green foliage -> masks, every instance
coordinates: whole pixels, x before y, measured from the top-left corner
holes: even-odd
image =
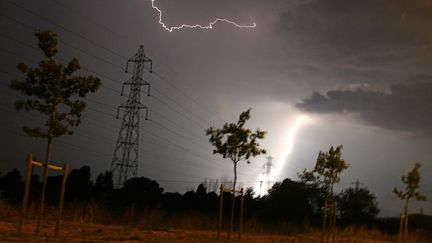
[[[330,197],[333,197],[333,189],[334,185],[340,181],[340,173],[345,170],[350,166],[346,162],[342,157],[342,150],[343,146],[341,145],[335,148],[332,146],[328,152],[324,152],[320,151],[314,168],[312,171],[308,171],[305,169],[299,176],[302,181],[314,184],[318,187],[330,192]]]
[[[80,117],[85,108],[85,102],[81,101],[78,97],[85,97],[89,92],[93,93],[97,91],[101,83],[99,78],[93,76],[81,77],[72,75],[81,68],[78,60],[74,58],[65,66],[54,59],[58,51],[57,46],[57,37],[55,33],[50,31],[39,31],[34,34],[39,40],[39,46],[45,54],[45,58],[39,62],[39,67],[31,68],[23,63],[18,63],[17,68],[26,76],[24,80],[12,80],[9,87],[20,92],[29,97],[28,99],[20,100],[15,103],[16,109],[29,111],[35,110],[42,114],[47,116],[47,120],[45,124],[46,130],[39,127],[24,127],[24,132],[33,137],[38,137],[50,139],[66,134],[72,134],[72,129],[80,124]]]
[[[406,200],[406,205],[405,207],[407,211],[407,205],[409,200],[413,198],[418,201],[422,201],[426,200],[426,196],[425,196],[420,192],[418,190],[420,186],[420,182],[421,178],[419,173],[419,169],[422,165],[419,163],[415,163],[413,169],[405,176],[406,175],[401,176],[401,181],[405,184],[405,188],[404,190],[400,190],[396,188],[393,189],[393,193],[394,193],[402,200]]]
[[[340,216],[342,220],[348,223],[366,223],[371,221],[375,219],[379,212],[376,196],[372,193],[366,188],[358,187],[351,187],[344,190],[337,196],[337,201],[338,209]]]
[[[245,123],[250,117],[250,108],[246,111],[242,112],[237,123],[225,123],[222,129],[218,129],[211,127],[206,130],[206,135],[210,137],[209,141],[215,148],[213,152],[214,154],[219,153],[225,158],[230,158],[235,165],[242,160],[247,160],[252,157],[267,153],[264,149],[260,149],[257,140],[264,138],[266,132],[257,129],[253,133],[250,129],[244,128]]]

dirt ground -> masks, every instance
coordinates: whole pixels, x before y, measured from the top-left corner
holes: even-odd
[[[23,228],[22,234],[17,234],[16,231],[17,224],[13,222],[0,222],[0,242],[156,242],[237,242],[238,233],[234,233],[231,241],[226,241],[226,231],[222,235],[223,240],[218,240],[217,235],[217,231],[189,230],[164,229],[154,230],[143,229],[138,227],[94,224],[75,224],[72,222],[63,222],[58,239],[54,235],[54,224],[47,224],[42,230],[40,236],[35,236],[34,232],[35,228],[35,222],[26,222]],[[254,242],[258,243],[273,242],[286,242],[301,243],[320,242],[320,235],[316,233],[289,236],[285,235],[260,234],[245,232],[242,236],[241,242]],[[337,239],[338,243],[346,242],[361,243],[395,242],[394,237],[386,239],[382,237],[376,237],[372,235],[356,234],[357,235],[342,233]],[[410,242],[428,242],[414,240]]]

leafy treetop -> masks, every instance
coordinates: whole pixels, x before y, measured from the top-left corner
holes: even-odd
[[[249,129],[244,127],[247,120],[250,119],[250,108],[240,114],[239,119],[237,123],[225,123],[222,129],[217,129],[213,127],[208,128],[205,135],[211,136],[209,140],[215,148],[213,151],[214,154],[219,153],[225,158],[230,158],[236,165],[241,160],[247,160],[251,157],[254,157],[266,153],[266,150],[259,148],[258,139],[263,139],[266,132],[256,129],[255,133]]]
[[[49,31],[39,31],[34,34],[39,40],[39,46],[45,54],[45,58],[41,60],[38,68],[29,68],[25,63],[18,63],[17,68],[27,76],[24,80],[11,80],[10,88],[21,92],[31,98],[17,101],[15,104],[16,110],[21,110],[25,109],[26,111],[35,110],[43,114],[49,116],[45,124],[47,129],[24,127],[24,132],[33,137],[38,137],[50,139],[66,134],[72,134],[72,128],[78,126],[80,123],[81,112],[85,110],[85,103],[74,97],[85,97],[88,92],[96,92],[101,83],[100,79],[91,75],[86,77],[74,76],[72,74],[81,68],[78,60],[74,58],[65,66],[55,60],[55,56],[58,51],[57,46],[58,43],[56,33]]]
[[[302,174],[298,174],[302,181],[308,182],[312,182],[326,190],[330,190],[330,196],[333,197],[333,189],[334,185],[340,181],[340,173],[349,167],[349,165],[342,157],[342,150],[343,146],[341,145],[335,148],[332,146],[328,152],[324,152],[320,151],[314,168],[312,171],[308,171],[304,170]]]
[[[422,165],[419,163],[415,163],[413,169],[406,175],[401,176],[401,181],[405,184],[405,188],[404,190],[400,190],[396,188],[393,189],[393,192],[402,200],[409,200],[412,198],[414,198],[419,201],[423,201],[426,200],[426,196],[425,196],[420,192],[418,190],[420,186],[420,180],[421,178],[419,173],[419,169]]]

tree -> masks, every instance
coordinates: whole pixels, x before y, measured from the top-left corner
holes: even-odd
[[[69,174],[66,189],[67,187],[66,199],[72,201],[79,201],[86,202],[90,201],[93,184],[91,180],[91,171],[89,166],[84,166],[79,169],[73,169]]]
[[[415,163],[413,169],[409,171],[407,175],[402,175],[401,178],[402,181],[405,185],[405,189],[400,189],[394,188],[393,191],[401,200],[405,200],[404,211],[404,215],[406,219],[406,222],[405,229],[407,233],[407,230],[408,225],[407,223],[409,202],[412,198],[418,201],[425,201],[427,197],[420,192],[418,190],[420,186],[420,180],[421,178],[419,173],[419,169],[421,166],[419,162]]]
[[[287,178],[280,182],[275,183],[268,191],[268,194],[261,199],[263,206],[263,216],[275,223],[279,223],[280,220],[288,220],[297,223],[301,223],[305,217],[309,217],[313,216],[313,209],[311,197],[314,197],[312,192],[305,183],[294,181],[288,178]]]
[[[338,208],[339,213],[342,220],[348,223],[367,223],[372,221],[375,219],[379,212],[376,196],[372,193],[365,187],[360,187],[358,183],[355,187],[351,187],[344,190],[337,196]]]
[[[99,174],[96,179],[95,185],[93,189],[94,189],[93,196],[98,200],[107,201],[108,197],[112,191],[114,186],[113,183],[112,172],[108,171],[107,172]]]
[[[334,185],[340,181],[340,173],[344,170],[348,168],[349,166],[343,158],[341,153],[343,146],[341,145],[335,148],[332,145],[328,152],[324,152],[320,151],[314,168],[312,171],[308,171],[305,169],[302,174],[298,174],[301,180],[307,182],[311,182],[316,185],[325,190],[327,194],[327,200],[330,200],[331,203],[334,203]]]
[[[264,138],[266,132],[260,130],[259,127],[254,133],[249,129],[244,127],[246,121],[250,119],[250,114],[251,108],[241,113],[237,123],[225,123],[221,129],[217,129],[212,126],[206,130],[206,135],[210,136],[209,141],[215,148],[213,151],[214,154],[219,153],[225,158],[229,158],[233,162],[234,176],[232,200],[230,228],[228,234],[228,239],[230,238],[230,234],[232,230],[234,218],[235,199],[235,193],[234,193],[237,180],[237,166],[240,161],[245,160],[249,163],[248,159],[267,152],[263,149],[259,148],[258,140]]]
[[[24,132],[34,138],[42,138],[47,140],[46,154],[42,188],[40,203],[41,209],[38,224],[37,232],[39,232],[40,226],[40,218],[43,211],[44,198],[48,173],[48,165],[51,159],[52,142],[54,138],[67,134],[72,134],[72,129],[80,124],[80,117],[85,108],[85,104],[80,98],[84,97],[89,93],[95,93],[99,87],[101,82],[99,78],[92,76],[76,76],[73,74],[81,68],[78,60],[74,57],[66,66],[56,61],[55,56],[58,51],[57,46],[58,42],[56,33],[49,31],[37,31],[35,34],[38,40],[38,45],[45,55],[44,59],[40,61],[39,67],[33,68],[29,68],[25,63],[19,63],[17,67],[26,77],[22,80],[12,80],[9,87],[20,92],[29,97],[28,99],[16,101],[15,105],[16,109],[29,111],[34,110],[46,116],[45,129],[38,127],[23,127]]]
[[[19,171],[16,168],[11,171],[0,177],[0,198],[3,199],[13,202],[15,202],[19,201],[20,195],[22,192],[22,185],[21,181],[22,177]]]
[[[118,198],[126,205],[131,205],[135,204],[140,207],[144,208],[145,207],[152,207],[156,206],[160,199],[162,193],[164,189],[160,187],[157,181],[153,180],[143,177],[134,177],[136,178],[131,178],[125,181],[123,188],[119,189],[121,198]]]
[[[324,208],[323,229],[324,227],[323,235],[328,243],[331,235],[332,241],[335,242],[336,212],[336,208],[334,190],[334,185],[340,181],[340,173],[349,167],[349,166],[343,158],[341,151],[343,147],[341,145],[335,148],[332,146],[328,152],[324,152],[320,151],[314,168],[312,171],[306,171],[306,169],[299,175],[302,180],[306,182],[312,182],[313,186],[323,193],[325,197],[326,204]],[[328,224],[329,230],[328,232],[326,228]],[[326,203],[330,202],[330,204]]]

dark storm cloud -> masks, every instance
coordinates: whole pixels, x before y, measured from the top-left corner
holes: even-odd
[[[220,0],[216,1],[212,0],[159,0],[154,3],[163,11],[163,21],[170,25],[193,24],[198,24],[205,25],[217,18],[225,18],[239,23],[240,24],[248,24],[253,22],[251,18],[252,17],[253,9],[259,8],[260,4],[259,5],[260,0],[238,0],[234,1],[228,0]]]
[[[432,34],[430,27],[432,23],[432,4],[428,1],[363,0],[359,1],[333,0],[322,1],[316,0],[308,3],[299,5],[282,14],[280,19],[279,30],[288,36],[293,35],[301,36],[302,42],[313,46],[326,47],[329,55],[333,49],[340,53],[351,54],[366,51],[381,51],[396,48],[418,47],[420,45],[430,44]]]
[[[287,50],[291,50],[292,56],[299,62],[308,63],[327,70],[334,74],[332,78],[336,82],[348,82],[389,83],[394,82],[395,78],[399,81],[413,73],[430,73],[430,63],[432,59],[432,2],[425,0],[358,0],[354,1],[338,0],[313,0],[291,5],[289,9],[280,15],[280,19],[276,26],[276,32],[284,39]]]
[[[389,92],[372,91],[363,89],[351,90],[335,90],[329,91],[324,95],[315,91],[311,97],[304,99],[299,103],[295,105],[306,112],[319,113],[332,113],[353,114],[358,116],[360,120],[368,124],[390,130],[411,132],[417,135],[432,135],[432,77],[423,75],[413,78],[410,82],[392,85]]]

